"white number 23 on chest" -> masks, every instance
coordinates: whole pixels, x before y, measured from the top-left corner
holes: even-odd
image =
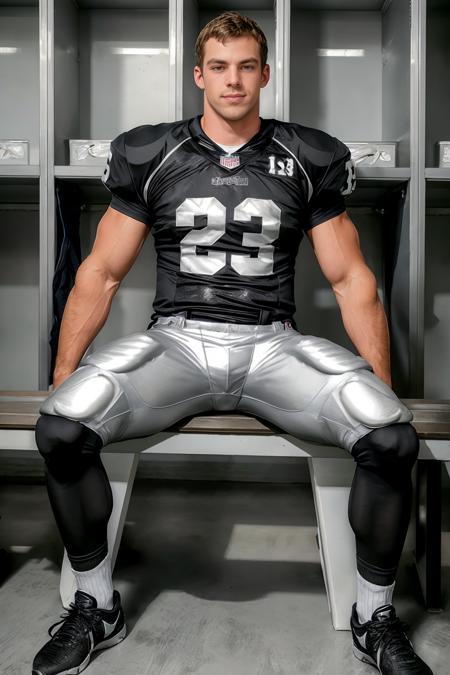
[[[180,241],[180,270],[190,274],[213,275],[225,267],[227,256],[225,250],[211,250],[202,255],[197,254],[196,246],[211,247],[226,233],[226,207],[217,198],[187,198],[176,210],[176,227],[194,228],[196,215],[206,217],[206,225],[200,228],[192,229]],[[242,232],[242,246],[257,249],[257,257],[250,257],[250,253],[230,254],[230,265],[238,274],[250,276],[265,276],[273,273],[274,259],[274,247],[272,243],[278,238],[281,224],[281,210],[272,200],[253,198],[247,198],[234,208],[234,220],[242,223],[251,222],[254,217],[260,221],[261,232]]]

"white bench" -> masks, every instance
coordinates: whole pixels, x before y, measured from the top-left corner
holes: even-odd
[[[346,450],[335,447],[315,444],[300,440],[273,428],[254,418],[241,415],[209,415],[195,417],[169,430],[148,437],[111,444],[101,454],[110,480],[114,498],[113,512],[108,527],[109,548],[114,566],[119,547],[140,452],[165,455],[227,455],[307,458],[309,466],[318,526],[320,555],[332,621],[335,630],[347,629],[352,604],[354,600],[356,570],[354,537],[348,521],[347,510],[350,487],[356,465]],[[438,402],[408,399],[404,401],[413,411],[415,425],[421,439],[420,459],[434,461],[418,463],[422,466],[420,480],[422,493],[428,496],[431,526],[424,517],[426,503],[420,505],[420,521],[417,532],[422,545],[417,565],[427,606],[437,607],[440,600],[440,462],[445,462],[448,470],[450,466],[450,401]],[[0,392],[0,450],[35,451],[34,431],[39,405],[45,396],[46,392]],[[63,605],[67,607],[73,598],[75,586],[73,576],[65,553],[61,575],[60,592]]]

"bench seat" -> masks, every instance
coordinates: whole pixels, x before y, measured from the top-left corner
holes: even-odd
[[[230,433],[271,435],[282,431],[264,421],[250,416],[239,414],[213,414],[209,413],[183,420],[170,428],[178,432],[189,433]],[[34,429],[38,416],[39,406],[49,393],[45,391],[0,391],[0,429]],[[450,400],[406,399],[401,399],[413,413],[413,423],[420,438],[427,439],[448,439],[450,435]]]
[[[295,438],[262,420],[241,414],[213,414],[209,413],[183,420],[166,430],[148,437],[110,444],[101,453],[110,480],[114,498],[114,506],[108,529],[109,546],[114,564],[119,546],[140,452],[167,455],[230,455],[304,458],[308,460],[317,519],[320,555],[332,621],[335,629],[347,629],[351,606],[355,596],[355,545],[347,514],[348,497],[355,466],[348,452],[339,447],[316,444]],[[416,564],[427,607],[435,609],[440,606],[441,597],[440,574],[441,499],[440,479],[441,463],[450,469],[450,402],[420,399],[402,399],[413,413],[413,423],[421,440],[417,487],[416,550]],[[44,391],[24,392],[0,391],[0,450],[36,451],[34,432],[40,404],[49,393]],[[73,576],[65,553],[61,577],[60,592],[64,607],[71,602],[75,588]]]

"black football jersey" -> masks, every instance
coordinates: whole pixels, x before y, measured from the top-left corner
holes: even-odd
[[[278,320],[291,318],[295,312],[294,295],[294,267],[299,245],[305,231],[345,211],[344,197],[354,189],[354,170],[348,147],[322,131],[271,119],[262,119],[259,132],[230,157],[204,133],[198,117],[185,121],[141,126],[121,134],[114,139],[102,180],[112,194],[111,207],[148,225],[153,233],[157,257],[157,283],[153,318],[186,311],[188,316],[199,319],[256,324],[263,317]]]

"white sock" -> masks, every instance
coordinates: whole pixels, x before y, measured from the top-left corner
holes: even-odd
[[[111,564],[108,554],[100,564],[91,570],[83,571],[72,570],[76,579],[77,589],[90,595],[96,599],[98,607],[104,609],[112,609],[113,605],[113,590]]]
[[[371,620],[373,612],[378,608],[387,604],[392,604],[392,600],[395,582],[387,586],[380,586],[372,583],[366,580],[357,571],[357,612],[360,623],[364,623]]]

